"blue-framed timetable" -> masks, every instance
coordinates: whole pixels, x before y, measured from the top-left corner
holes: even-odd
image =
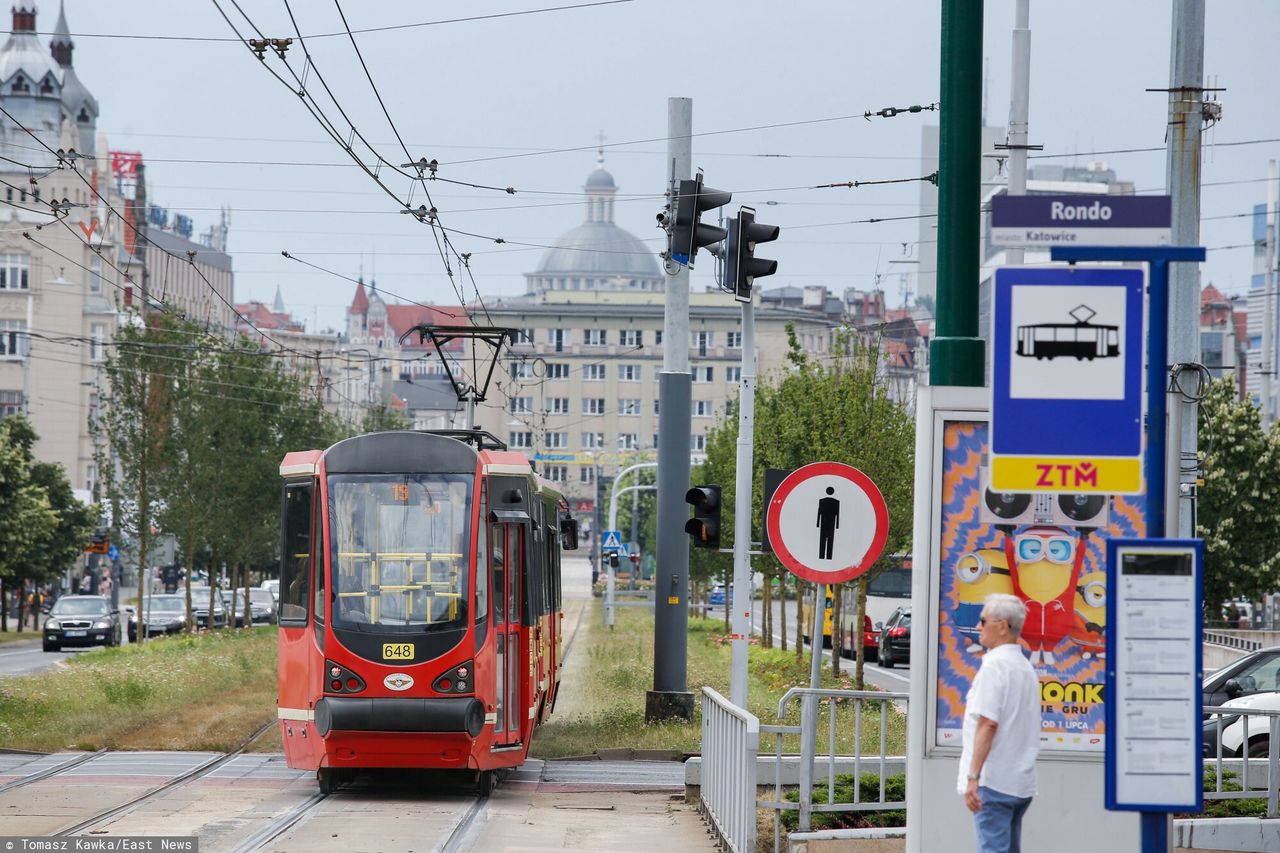
[[[1202,607],[1203,541],[1198,539],[1110,539],[1107,543],[1109,589],[1107,595],[1106,745],[1105,804],[1108,809],[1153,812],[1201,811],[1203,807],[1202,710]]]

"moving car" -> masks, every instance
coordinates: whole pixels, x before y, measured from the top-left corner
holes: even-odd
[[[212,627],[224,627],[227,623],[227,604],[220,591],[210,587],[191,587],[192,609],[197,628],[210,628],[210,612],[212,599]]]
[[[253,624],[275,624],[277,602],[268,589],[250,588],[248,601],[246,605],[245,592],[243,588],[224,590],[221,595],[229,610],[233,605],[236,611],[235,622],[236,627],[245,627],[246,619]]]
[[[270,579],[262,582],[260,588],[268,590],[277,602],[279,598],[279,579]]]
[[[1280,690],[1280,647],[1270,647],[1252,652],[1207,676],[1203,683],[1203,702],[1205,706],[1220,706],[1238,698],[1256,693]]]
[[[726,589],[723,585],[717,584],[710,591],[708,598],[708,605],[716,607],[725,606],[727,597]]]
[[[150,636],[181,633],[187,626],[185,594],[156,594],[145,597],[142,607],[129,618],[128,635],[130,643],[136,642],[139,635],[138,626],[145,623],[146,627],[145,636]]]
[[[1219,730],[1221,734],[1222,757],[1268,757],[1270,748],[1270,716],[1263,714],[1245,716],[1246,711],[1280,711],[1280,692],[1268,691],[1255,693],[1230,700],[1222,704],[1225,708],[1238,709],[1240,713],[1215,713],[1206,715],[1203,724],[1203,754],[1205,758],[1216,758],[1218,751]]]
[[[42,637],[43,651],[60,651],[63,646],[119,645],[122,639],[119,612],[113,608],[110,598],[94,595],[65,595],[58,599],[50,610],[49,618],[45,622]]]
[[[878,644],[879,632],[874,628],[870,614],[864,614],[864,625],[861,633],[864,650],[864,662],[874,662],[878,660]],[[855,633],[851,626],[842,632],[841,643],[841,656],[851,659],[855,658]]]
[[[879,664],[886,668],[891,668],[900,663],[909,665],[910,659],[911,631],[911,607],[898,607],[883,624],[878,640],[879,654]]]

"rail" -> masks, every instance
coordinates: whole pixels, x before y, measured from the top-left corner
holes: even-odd
[[[1205,771],[1212,769],[1214,789],[1204,791],[1204,799],[1253,799],[1266,798],[1266,818],[1280,817],[1280,709],[1257,709],[1223,706],[1206,706],[1204,710],[1203,754]]]
[[[757,761],[760,727],[758,719],[747,711],[734,705],[715,690],[703,686],[702,695],[702,774],[699,796],[700,808],[709,819],[724,845],[735,853],[754,853],[756,846],[756,811]]]
[[[799,700],[809,707],[803,718],[812,721],[813,737],[804,737],[805,725],[762,725],[759,732],[775,736],[773,799],[759,799],[756,806],[774,810],[774,852],[779,852],[781,815],[783,811],[799,810],[800,831],[808,831],[812,813],[906,809],[905,800],[891,800],[886,797],[885,777],[890,758],[888,751],[889,720],[898,704],[904,711],[910,696],[906,693],[804,688],[791,688],[779,701],[778,718],[785,721],[790,703]],[[836,802],[837,760],[842,767],[847,766],[848,759],[838,754],[837,741],[841,704],[847,702],[852,705],[854,798],[852,802]],[[783,762],[783,739],[786,734],[802,736],[801,779],[798,802],[789,801],[784,796],[781,769]],[[827,784],[826,803],[813,803],[813,783],[818,756],[816,746],[816,728],[822,703],[827,705],[827,746],[822,756]],[[863,718],[867,704],[876,704],[878,713],[878,748],[872,755],[864,757]],[[864,766],[879,773],[878,796],[874,799],[862,800],[861,781]]]
[[[1203,630],[1203,643],[1212,644],[1249,652],[1260,649],[1263,645],[1261,641],[1229,633],[1209,630]]]

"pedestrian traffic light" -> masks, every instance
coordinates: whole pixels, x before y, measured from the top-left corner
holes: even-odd
[[[726,230],[717,226],[701,223],[700,216],[705,211],[723,206],[731,200],[731,193],[703,186],[703,176],[700,169],[695,179],[680,181],[679,194],[676,204],[676,215],[672,231],[671,256],[676,262],[694,268],[694,256],[699,248],[709,246],[725,239]]]
[[[750,302],[754,278],[775,274],[778,261],[762,258],[754,258],[756,243],[775,241],[779,237],[780,227],[755,222],[755,209],[748,207],[741,207],[737,219],[730,219],[726,246],[724,288],[732,291],[737,301]]]
[[[685,524],[685,531],[693,536],[693,543],[695,547],[719,549],[720,545],[721,508],[721,487],[717,485],[704,485],[689,489],[686,495],[686,502],[693,506],[694,514]]]

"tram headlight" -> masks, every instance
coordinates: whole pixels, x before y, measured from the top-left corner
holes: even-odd
[[[472,688],[470,677],[472,673],[473,661],[469,661],[456,666],[442,674],[433,683],[433,690],[439,693],[448,693],[455,694],[469,692]]]

